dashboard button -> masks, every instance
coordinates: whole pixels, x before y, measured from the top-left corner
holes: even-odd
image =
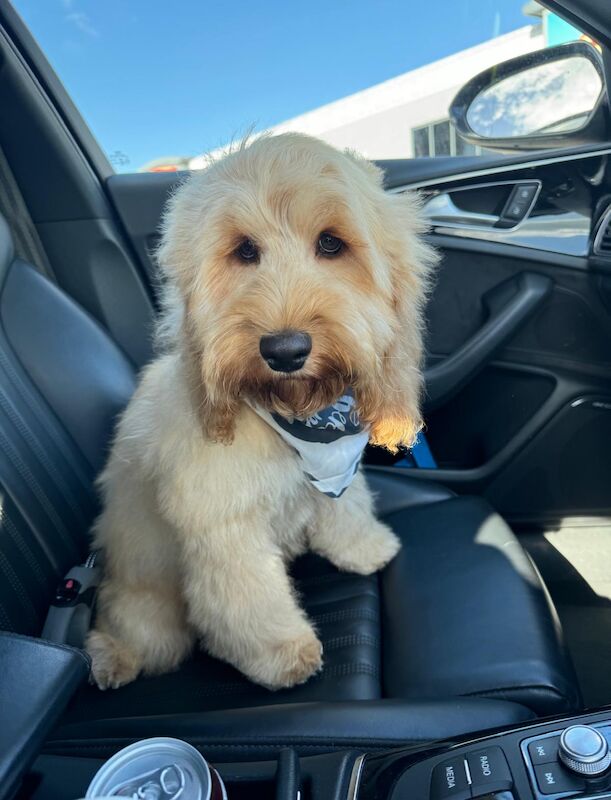
[[[585,787],[585,782],[577,777],[570,774],[559,762],[545,764],[534,766],[535,774],[538,786],[542,794],[553,794],[574,791],[582,791]]]
[[[498,791],[512,788],[512,777],[504,753],[500,747],[491,747],[468,754],[467,759],[471,777],[474,797],[478,795],[477,789],[481,789],[480,795],[487,791]]]
[[[528,745],[528,750],[531,761],[533,765],[542,764],[553,762],[558,759],[558,751],[560,736],[554,736],[540,739],[532,742]]]
[[[431,800],[468,800],[472,797],[467,777],[464,760],[461,756],[437,765],[433,770],[431,784]]]

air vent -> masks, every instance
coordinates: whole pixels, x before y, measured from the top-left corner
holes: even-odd
[[[595,238],[593,250],[595,254],[609,258],[611,258],[611,206],[604,214]]]

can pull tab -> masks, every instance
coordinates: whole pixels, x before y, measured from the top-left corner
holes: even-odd
[[[130,800],[181,800],[186,784],[186,775],[182,768],[176,764],[171,764],[155,770],[136,776],[113,788],[112,795],[116,797],[130,798]]]

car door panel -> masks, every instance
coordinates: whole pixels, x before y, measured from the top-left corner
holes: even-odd
[[[445,404],[430,409],[426,415],[428,439],[439,466],[433,477],[459,489],[484,493],[511,521],[529,523],[590,514],[606,515],[611,505],[611,458],[602,443],[611,431],[609,396],[611,392],[611,316],[609,312],[610,263],[591,253],[598,222],[609,204],[607,161],[605,155],[508,172],[505,168],[499,179],[531,177],[542,181],[543,188],[533,216],[546,219],[539,249],[512,244],[497,238],[498,231],[435,227],[431,238],[443,253],[436,286],[428,306],[428,363],[446,363],[491,320],[487,299],[499,286],[531,274],[550,281],[550,291],[489,364]],[[586,222],[588,234],[583,256],[577,257],[565,246],[570,227],[566,225],[567,216],[577,214]],[[448,191],[448,181],[441,186],[425,184],[425,192]],[[482,179],[479,175],[462,182],[463,186]],[[487,174],[486,181],[494,181],[495,175]]]
[[[548,278],[553,284],[549,294],[494,359],[446,403],[426,413],[427,437],[439,467],[436,471],[411,471],[417,477],[433,477],[459,490],[483,493],[513,522],[538,523],[568,516],[609,513],[610,455],[600,444],[608,434],[611,416],[609,403],[588,404],[583,398],[608,397],[611,391],[611,318],[608,311],[608,278],[602,274],[503,255],[454,250],[446,244],[436,286],[429,307],[428,363],[439,363],[458,350],[487,323],[485,297],[504,282],[530,273]],[[372,460],[388,468],[389,458],[376,451]],[[542,483],[549,484],[545,492],[530,496]],[[584,492],[578,487],[585,483],[592,491]]]
[[[425,371],[426,393],[424,400],[425,410],[429,412],[449,402],[456,393],[479,373],[507,343],[515,337],[528,320],[546,300],[553,288],[553,281],[546,276],[533,272],[520,272],[515,276],[499,284],[481,297],[486,319],[465,342],[445,357],[427,366]]]

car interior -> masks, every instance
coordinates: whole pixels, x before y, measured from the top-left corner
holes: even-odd
[[[363,468],[377,498],[377,512],[403,540],[401,552],[382,573],[366,577],[340,572],[319,556],[304,555],[292,566],[295,585],[322,639],[325,657],[323,672],[297,688],[273,692],[251,683],[232,667],[200,652],[176,672],[103,692],[88,682],[89,660],[76,633],[48,636],[50,608],[71,609],[76,629],[88,624],[93,591],[66,576],[89,559],[89,532],[100,506],[94,481],[106,459],[114,424],[135,388],[139,369],[153,356],[152,327],[159,308],[155,251],[163,206],[182,176],[176,173],[115,173],[33,38],[8,0],[0,2],[0,498],[0,798],[39,800],[82,797],[100,764],[124,746],[147,737],[170,736],[190,742],[220,771],[230,797],[444,800],[479,797],[514,800],[611,795],[611,782],[587,755],[570,768],[562,730],[579,725],[606,744],[611,736],[611,656],[611,120],[604,91],[581,137],[552,133],[533,148],[489,150],[485,155],[381,161],[388,192],[419,191],[442,259],[427,310],[425,433],[436,467],[426,469],[376,448],[368,448]],[[595,0],[545,2],[600,43],[600,55],[591,56],[604,84],[611,87],[611,14]],[[469,100],[468,86],[454,111],[459,121]]]

